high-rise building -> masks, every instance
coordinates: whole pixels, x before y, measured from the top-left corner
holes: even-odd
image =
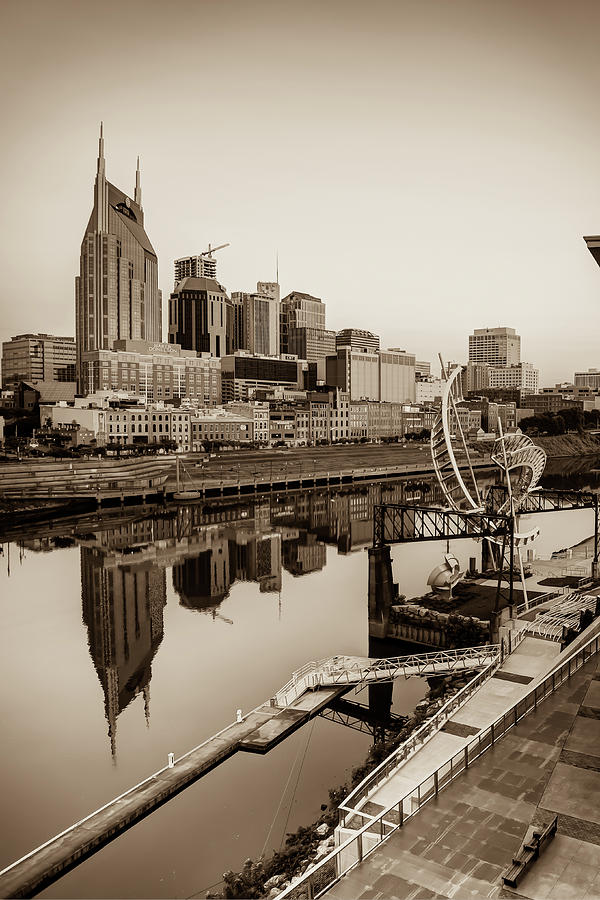
[[[81,573],[83,621],[87,628],[90,654],[104,693],[104,703],[112,754],[116,754],[117,717],[139,693],[143,693],[145,714],[148,722],[150,694],[151,663],[163,639],[163,614],[166,603],[166,586],[165,571],[155,566],[134,565],[128,558],[126,566],[115,565],[114,558],[99,547],[81,546]]]
[[[255,355],[280,356],[280,303],[276,296],[263,295],[258,293],[232,292],[232,300],[234,319],[234,336],[232,340],[232,346],[243,336],[243,344],[233,348],[246,350]]]
[[[145,230],[140,179],[139,158],[133,199],[106,180],[103,131],[101,125],[93,210],[85,231],[80,253],[80,273],[76,280],[76,337],[78,382],[81,377],[82,365],[87,352],[111,348],[114,340],[133,340],[162,341],[161,293],[158,287],[158,259]]]
[[[577,387],[589,387],[600,391],[600,370],[592,368],[584,372],[583,371],[574,373],[574,385]]]
[[[366,330],[351,328],[347,328],[337,333],[336,338],[336,350],[347,347],[354,351],[373,352],[380,350],[380,337]]]
[[[218,358],[226,353],[227,311],[228,299],[224,288],[214,279],[199,277],[185,277],[176,287],[169,300],[169,343],[178,344],[184,349],[209,354]]]
[[[463,388],[465,393],[477,390],[490,387],[490,371],[491,367],[486,363],[468,361],[463,374]]]
[[[233,292],[229,303],[227,307],[227,321],[226,344],[228,354],[241,350],[246,349],[245,344],[244,294],[241,292]]]
[[[586,243],[588,249],[599,266],[600,264],[600,236],[589,236],[583,238]]]
[[[288,332],[290,327],[297,328],[310,328],[324,330],[326,326],[325,319],[325,305],[320,298],[298,291],[293,291],[281,300],[281,321],[280,325],[281,333],[280,341],[282,353],[292,352],[289,348]]]
[[[319,380],[326,380],[326,357],[335,352],[335,332],[325,328],[325,305],[321,299],[299,292],[293,292],[284,298],[281,305],[281,352],[293,354],[317,364],[317,376]]]
[[[300,391],[314,388],[316,384],[316,365],[289,355],[278,358],[250,354],[246,351],[239,351],[221,359],[222,393],[223,402],[238,401],[245,401],[252,397],[257,390],[268,390],[275,387],[281,387]]]
[[[276,282],[259,281],[257,284],[257,293],[263,296],[270,297],[279,302],[280,300],[280,285]]]
[[[412,402],[415,398],[415,356],[401,351],[367,351],[363,349],[355,349],[345,346],[337,349],[336,355],[327,357],[327,383],[332,386],[336,386],[350,395],[350,400],[365,400],[395,402]]]
[[[518,365],[520,361],[520,347],[521,339],[513,328],[499,327],[495,328],[475,329],[473,334],[469,336],[469,361],[475,363],[487,363],[494,366],[505,366]]]
[[[46,334],[25,334],[15,336],[2,344],[2,388],[13,389],[22,381],[67,382],[74,383],[76,379],[76,349],[74,337],[62,337]]]
[[[211,255],[203,255],[191,256],[178,259],[174,261],[174,284],[176,288],[178,283],[186,277],[201,278],[208,278],[216,280],[217,270],[217,260]]]
[[[501,366],[489,366],[489,384],[482,387],[498,388],[511,387],[520,389],[522,393],[537,393],[539,385],[539,370],[529,363],[523,362],[515,365]]]

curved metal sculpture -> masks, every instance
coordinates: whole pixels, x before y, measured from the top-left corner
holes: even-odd
[[[462,368],[456,367],[447,377],[442,396],[441,408],[432,428],[430,442],[433,465],[439,483],[449,506],[458,511],[480,511],[483,505],[475,476],[471,464],[468,447],[464,435],[457,410],[457,404],[463,400],[460,378]],[[467,468],[462,473],[456,460],[454,443],[457,443],[466,458]],[[442,362],[442,376],[447,375]]]
[[[536,489],[546,464],[546,452],[541,448],[533,444],[530,438],[523,434],[502,435],[495,441],[491,456],[492,460],[505,471],[509,496],[499,511],[503,513],[510,506],[511,496],[515,512],[524,500],[527,494]],[[515,474],[517,478],[512,477],[511,473]]]
[[[444,596],[448,599],[452,599],[452,590],[456,583],[462,579],[463,575],[460,571],[460,562],[454,554],[446,553],[444,557],[444,562],[433,569],[429,576],[427,583],[432,589],[434,593]]]
[[[460,379],[461,366],[448,373],[440,356],[442,376],[445,380],[441,408],[432,428],[430,444],[433,464],[440,487],[449,506],[455,510],[468,513],[481,510],[483,505],[457,408],[463,399]],[[497,512],[512,519],[511,538],[507,543],[506,531],[488,536],[490,550],[496,545],[495,553],[498,557],[497,568],[499,574],[498,593],[508,551],[510,560],[509,567],[512,572],[512,552],[516,549],[521,576],[522,588],[527,603],[527,597],[521,547],[534,540],[540,530],[535,527],[523,532],[518,532],[518,512],[528,494],[536,488],[545,468],[546,453],[523,434],[504,435],[499,420],[499,438],[495,441],[491,458],[503,471],[506,479],[507,499]],[[456,457],[457,448],[464,454],[465,464],[460,469]]]

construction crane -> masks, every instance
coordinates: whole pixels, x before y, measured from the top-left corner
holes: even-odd
[[[213,248],[209,242],[208,246],[208,250],[201,253],[200,256],[207,257],[212,259],[212,253],[216,251],[224,248],[231,245],[230,243],[226,243]]]

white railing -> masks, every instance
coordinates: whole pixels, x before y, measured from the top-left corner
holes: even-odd
[[[390,805],[365,824],[278,896],[292,900],[314,900],[324,894],[343,876],[349,872],[395,832],[426,803],[446,787],[523,718],[536,709],[538,704],[548,697],[600,649],[600,636],[596,635],[554,669],[519,701],[464,747],[407,794]]]
[[[390,777],[391,773],[406,761],[432,737],[436,734],[455,711],[467,701],[470,697],[496,670],[501,661],[499,656],[497,661],[478,674],[453,696],[431,717],[421,726],[385,760],[363,779],[344,800],[339,809],[345,813],[358,813],[357,807],[371,793]],[[345,825],[349,816],[343,816],[340,824]]]
[[[547,602],[564,596],[564,592],[562,588],[550,592],[541,594],[529,600],[525,603],[520,604],[514,608],[514,618],[518,618],[523,613]]]
[[[488,665],[499,653],[499,646],[494,644],[399,657],[378,659],[345,657],[333,657],[316,662],[309,662],[294,672],[291,679],[275,694],[275,701],[278,706],[287,706],[309,689],[347,685],[357,685],[378,681],[390,680],[401,675],[438,674]]]

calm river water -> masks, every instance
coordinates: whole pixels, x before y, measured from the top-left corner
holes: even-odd
[[[249,710],[267,699],[306,661],[336,654],[368,655],[367,548],[371,541],[373,505],[380,502],[424,502],[438,499],[434,488],[399,482],[391,485],[278,496],[240,504],[183,506],[152,515],[135,510],[35,528],[19,542],[3,545],[0,560],[0,706],[2,733],[0,869],[164,765],[169,751],[179,756],[235,719],[236,709]],[[238,753],[45,891],[47,897],[202,897],[228,868],[239,869],[246,858],[281,847],[286,832],[315,820],[330,788],[341,784],[364,758],[373,737],[319,716],[265,756]],[[425,592],[428,572],[442,560],[446,542],[394,547],[394,575],[407,597]],[[545,513],[537,548],[541,557],[592,534],[593,512]],[[394,685],[393,713],[409,713],[428,688],[420,678]],[[567,478],[555,463],[552,486],[599,486],[590,463]],[[475,542],[457,541],[450,546],[464,565],[481,551]]]

